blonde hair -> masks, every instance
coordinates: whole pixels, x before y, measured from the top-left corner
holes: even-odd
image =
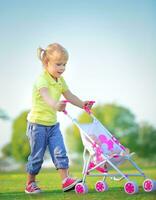
[[[41,61],[43,65],[43,66],[47,66],[49,60],[58,60],[63,59],[68,60],[69,55],[68,54],[67,50],[64,47],[57,43],[55,43],[48,45],[49,46],[45,49],[44,49],[40,47],[37,49],[37,53],[38,57]]]

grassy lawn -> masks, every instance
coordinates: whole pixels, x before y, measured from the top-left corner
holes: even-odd
[[[105,192],[101,193],[95,192],[94,185],[97,180],[100,180],[100,178],[94,177],[89,177],[86,179],[86,183],[89,189],[88,193],[84,195],[77,195],[73,190],[67,193],[63,193],[61,189],[61,184],[60,186],[61,181],[58,174],[56,170],[52,169],[51,171],[47,171],[43,170],[40,173],[37,178],[39,182],[38,185],[42,188],[43,192],[42,194],[34,195],[29,195],[24,193],[24,189],[25,185],[26,175],[24,172],[4,173],[0,173],[0,199],[5,200],[13,200],[18,199],[22,200],[35,199],[43,200],[47,199],[51,200],[55,199],[56,200],[77,200],[75,199],[84,200],[101,200],[105,199],[114,200],[120,199],[120,200],[124,199],[128,200],[129,199],[134,200],[132,199],[145,200],[152,200],[156,199],[156,191],[149,193],[143,192],[142,186],[143,178],[137,178],[133,177],[132,179],[138,183],[139,187],[139,193],[131,196],[126,194],[123,189],[125,181],[124,180],[119,182],[107,179],[108,187],[109,185],[109,190]],[[144,168],[143,170],[147,176],[151,178],[156,180],[156,170],[153,166],[153,168]],[[80,178],[81,176],[81,171],[78,169],[71,169],[70,173],[72,176]],[[136,171],[130,169],[125,172],[131,173],[136,173]]]

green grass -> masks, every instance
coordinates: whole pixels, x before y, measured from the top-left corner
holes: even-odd
[[[131,199],[132,200],[136,199],[141,200],[152,200],[156,199],[156,192],[147,193],[143,191],[142,186],[143,178],[138,178],[132,177],[138,183],[139,187],[139,193],[131,196],[126,194],[123,189],[123,186],[125,182],[124,180],[119,182],[107,179],[108,187],[109,185],[109,190],[105,192],[101,193],[97,193],[94,188],[94,185],[97,180],[100,180],[100,178],[94,177],[89,177],[85,180],[89,190],[88,194],[82,195],[77,195],[73,190],[67,193],[63,193],[61,189],[61,181],[57,171],[53,169],[54,170],[48,171],[42,170],[40,174],[38,175],[37,180],[39,180],[38,185],[42,188],[43,192],[42,194],[34,195],[25,194],[24,191],[26,176],[25,172],[4,173],[0,173],[0,199],[5,200],[31,200],[36,199],[43,200],[47,199],[51,200],[55,199],[56,200],[105,200],[119,200],[117,199],[123,200],[127,200]],[[151,178],[156,180],[156,168],[146,168],[142,170]],[[72,169],[70,175],[81,178],[81,171],[78,169]],[[136,171],[130,169],[125,172],[131,173],[136,173]]]

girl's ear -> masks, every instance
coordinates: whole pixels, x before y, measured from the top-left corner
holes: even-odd
[[[45,63],[45,67],[47,67],[49,63],[49,59],[47,58],[46,57]]]

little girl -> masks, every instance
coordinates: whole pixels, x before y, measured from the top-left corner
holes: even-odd
[[[27,131],[27,135],[29,139],[31,150],[26,168],[28,175],[25,191],[27,193],[40,193],[41,189],[36,185],[35,178],[39,172],[41,168],[43,162],[43,158],[47,145],[53,162],[61,177],[62,181],[62,187],[63,191],[68,191],[74,188],[76,184],[81,181],[72,178],[68,176],[69,161],[67,156],[65,147],[62,135],[57,121],[56,112],[65,110],[66,103],[63,101],[59,101],[61,94],[74,105],[83,108],[84,106],[88,106],[88,108],[92,108],[88,101],[82,101],[69,90],[67,85],[62,75],[65,70],[68,58],[68,54],[65,48],[59,44],[56,43],[48,45],[47,49],[38,48],[38,55],[43,65],[43,72],[38,78],[35,83],[33,88],[32,101],[32,107],[30,112],[27,118],[28,122]]]

